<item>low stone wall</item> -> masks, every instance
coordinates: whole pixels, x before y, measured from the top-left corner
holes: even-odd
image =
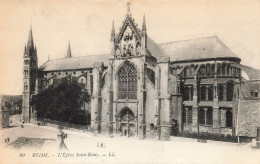
[[[41,119],[38,119],[37,124],[40,126],[48,126],[58,128],[60,126],[67,128],[79,129],[80,130],[90,131],[90,125],[85,126],[81,125],[70,124],[70,123],[58,121],[56,120],[52,120],[43,118],[39,118]]]

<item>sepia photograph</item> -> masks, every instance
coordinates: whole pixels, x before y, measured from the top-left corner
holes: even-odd
[[[188,0],[108,0],[0,0],[0,105],[0,164],[54,164],[93,163],[130,164],[143,163],[200,164],[260,164],[260,12],[260,0],[218,0],[200,0],[196,1]]]

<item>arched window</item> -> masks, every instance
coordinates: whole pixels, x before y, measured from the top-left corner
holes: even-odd
[[[232,123],[232,114],[231,110],[227,110],[226,113],[226,127],[232,127],[233,126]]]
[[[200,125],[205,125],[205,112],[203,108],[201,108],[199,109],[198,118],[199,116],[198,120]]]
[[[227,67],[227,75],[230,75],[230,64],[228,64]]]
[[[222,74],[222,75],[226,75],[226,69],[225,71],[226,67],[226,64],[223,64],[222,67],[222,72],[221,70]]]
[[[182,114],[183,119],[183,123],[187,123],[186,116],[186,110],[187,109],[183,108],[183,114],[182,112],[183,116]]]
[[[201,65],[200,72],[201,76],[206,76],[206,69],[204,65],[202,67]]]
[[[103,76],[102,81],[101,87],[103,88],[105,85],[107,81],[108,77],[108,73],[107,73]]]
[[[190,97],[189,99],[189,87],[188,86],[184,86],[184,99],[185,101],[189,101]]]
[[[192,124],[192,108],[190,108],[188,109],[187,118],[187,122],[188,124]]]
[[[201,86],[201,90],[200,97],[201,95],[201,100],[206,100],[206,86]]]
[[[208,100],[211,101],[213,100],[213,85],[210,85],[208,88]]]
[[[154,124],[152,122],[150,125],[150,131],[152,131],[153,132],[155,128]]]
[[[210,65],[207,65],[206,68],[206,72],[207,76],[210,76]]]
[[[227,101],[233,101],[233,100],[234,86],[232,82],[228,82],[227,84],[227,88],[226,93]]]
[[[218,97],[220,101],[222,101],[224,97],[224,89],[223,85],[218,85]]]
[[[211,66],[211,76],[213,76],[215,72],[215,65],[213,63]]]
[[[221,75],[221,64],[218,64],[217,67],[217,75]]]
[[[121,99],[136,99],[137,97],[137,72],[135,68],[132,64],[126,63],[120,68],[120,69],[118,72],[118,98]]]
[[[195,66],[193,64],[191,67],[191,75],[194,75],[195,70]]]
[[[208,108],[206,114],[206,124],[208,125],[212,125],[213,121],[212,110],[211,108]]]
[[[151,69],[147,68],[147,76],[150,81],[155,85],[155,72]]]
[[[24,85],[24,89],[25,91],[28,90],[28,85],[25,81]]]

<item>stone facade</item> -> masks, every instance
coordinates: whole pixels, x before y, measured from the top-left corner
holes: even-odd
[[[216,37],[209,37],[190,40],[158,44],[148,37],[147,32],[145,18],[143,20],[142,29],[138,28],[129,9],[122,26],[116,34],[113,21],[110,43],[112,52],[99,58],[91,56],[76,58],[71,57],[70,46],[66,58],[53,60],[48,61],[39,68],[37,74],[39,78],[30,78],[30,83],[36,82],[36,88],[34,92],[25,90],[24,95],[24,110],[23,114],[27,121],[30,95],[35,94],[43,90],[50,85],[54,85],[57,80],[66,77],[77,80],[80,83],[84,83],[92,96],[91,101],[87,108],[91,113],[91,128],[93,132],[108,134],[118,134],[129,137],[136,136],[142,139],[149,137],[157,137],[161,140],[169,140],[174,131],[203,132],[222,134],[237,135],[237,130],[239,107],[239,102],[243,100],[248,87],[243,87],[246,81],[250,80],[252,72],[258,72],[260,71],[240,64],[240,59],[234,54]],[[258,92],[259,88],[255,87],[254,92]],[[30,59],[38,59],[30,55]],[[28,79],[25,75],[24,82]],[[246,78],[243,74],[249,74]]]

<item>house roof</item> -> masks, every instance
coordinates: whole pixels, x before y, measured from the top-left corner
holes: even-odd
[[[212,37],[207,37],[195,39],[179,41],[163,43],[159,44],[164,51],[165,54],[169,56],[171,61],[193,60],[195,60],[209,58],[239,58],[232,52],[231,52],[229,48],[216,36],[210,36]]]
[[[96,62],[104,62],[105,65],[107,65],[109,60],[109,55],[105,54],[103,55],[92,55],[80,57],[66,58],[57,59],[53,60],[50,60],[44,63],[39,69],[42,71],[52,71],[65,70],[82,69],[89,68],[93,68],[93,64]]]

